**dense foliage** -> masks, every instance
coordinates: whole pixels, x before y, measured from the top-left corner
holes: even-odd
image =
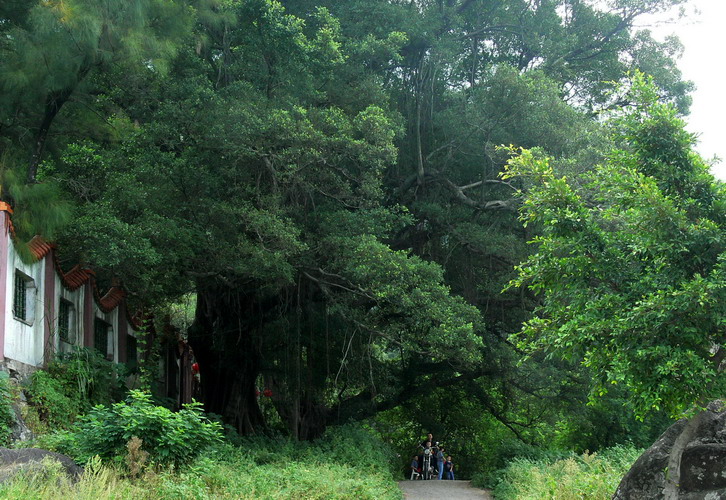
[[[163,307],[184,297],[196,297],[193,323],[183,331],[199,362],[204,406],[241,434],[283,432],[298,439],[315,439],[330,425],[375,416],[402,450],[429,430],[462,453],[471,468],[495,468],[519,446],[558,445],[581,449],[613,445],[632,435],[647,441],[659,426],[635,424],[624,393],[613,391],[608,401],[585,409],[593,372],[647,395],[637,406],[666,406],[674,392],[697,390],[658,385],[690,361],[687,373],[701,373],[697,386],[714,378],[703,362],[709,337],[700,338],[688,295],[716,305],[711,289],[718,270],[710,248],[699,258],[698,241],[719,237],[710,183],[696,182],[683,136],[653,134],[674,139],[678,162],[666,178],[658,178],[660,145],[629,141],[631,152],[603,127],[602,113],[633,105],[632,94],[617,89],[637,67],[653,75],[653,92],[676,113],[687,113],[690,87],[674,65],[682,47],[674,38],[662,43],[636,27],[640,18],[682,4],[683,0],[504,0],[281,0],[135,0],[120,2],[4,2],[0,7],[0,127],[2,198],[14,205],[20,240],[38,231],[59,241],[61,264],[91,264],[101,283],[119,277],[136,305]],[[536,351],[526,358],[511,337],[539,304],[546,314],[571,312],[523,285],[502,290],[515,276],[514,267],[531,253],[526,243],[543,228],[519,224],[517,190],[534,186],[532,197],[547,195],[538,183],[498,177],[509,157],[500,144],[539,149],[557,170],[579,177],[600,162],[611,166],[586,189],[609,196],[632,180],[655,197],[642,209],[635,207],[612,223],[669,214],[676,218],[662,233],[601,240],[619,252],[632,242],[632,268],[612,266],[637,282],[637,268],[657,270],[671,288],[658,295],[655,283],[632,287],[630,299],[643,292],[649,301],[630,317],[643,332],[656,305],[676,306],[659,319],[667,339],[677,338],[668,318],[686,312],[693,321],[680,355],[672,342],[642,347],[640,365],[590,352],[583,367],[579,351],[560,360]],[[669,364],[653,379],[630,376],[665,349]],[[683,233],[683,242],[664,250],[672,261],[661,260],[658,239]],[[634,302],[612,300],[584,313],[604,315]],[[695,258],[684,273],[667,276],[666,264],[680,265],[687,254]],[[674,206],[659,182],[685,189]],[[581,336],[595,335],[596,319],[577,325]],[[268,387],[271,397],[261,404],[255,391]],[[624,329],[612,339],[641,339]],[[642,173],[625,167],[643,163]],[[578,348],[568,340],[557,347]]]
[[[107,360],[97,350],[78,347],[67,353],[59,353],[44,369],[34,372],[24,390],[32,407],[37,414],[41,425],[53,430],[66,428],[72,425],[78,416],[88,411],[94,406],[100,404],[109,405],[122,399],[126,391],[124,383],[125,368]]]
[[[526,323],[521,337],[524,348],[544,348],[560,356],[583,361],[597,376],[593,391],[602,395],[611,385],[623,384],[634,397],[638,413],[662,408],[675,415],[724,394],[724,381],[720,373],[723,356],[723,326],[725,317],[726,278],[724,274],[726,206],[724,186],[714,180],[705,163],[692,150],[693,140],[671,106],[657,102],[654,90],[640,74],[635,76],[631,92],[637,105],[612,121],[614,146],[604,163],[573,181],[557,175],[545,159],[527,151],[511,162],[507,176],[526,175],[533,182],[524,199],[522,218],[543,228],[534,241],[539,249],[521,266],[516,285],[526,285],[545,296],[536,317]]]
[[[79,419],[77,423],[68,431],[58,433],[49,440],[55,448],[72,457],[82,465],[95,456],[105,460],[126,456],[129,450],[129,442],[135,438],[140,440],[140,446],[153,463],[164,465],[172,464],[177,465],[186,464],[208,448],[222,439],[221,426],[218,422],[209,421],[202,411],[199,403],[190,404],[176,412],[155,404],[149,394],[142,391],[132,390],[124,401],[107,406],[97,405]]]
[[[494,486],[494,494],[498,499],[509,500],[537,500],[548,498],[563,500],[573,500],[577,499],[602,500],[610,499],[624,475],[642,451],[631,447],[621,446],[615,448],[607,449],[600,453],[587,453],[556,458],[545,458],[535,459],[519,458],[513,461],[493,478],[474,478],[473,483],[481,486],[488,485]]]
[[[12,432],[12,428],[16,421],[15,411],[12,404],[14,399],[13,394],[13,389],[8,376],[6,372],[0,372],[0,444],[7,445],[9,441]]]
[[[235,445],[220,444],[204,449],[201,454],[179,469],[161,467],[150,462],[141,470],[139,480],[129,477],[128,461],[119,461],[111,465],[102,463],[98,457],[89,461],[79,482],[74,484],[60,472],[20,476],[0,484],[0,497],[11,499],[41,498],[48,499],[76,498],[111,499],[175,499],[182,498],[215,499],[347,499],[351,498],[397,500],[401,498],[401,493],[386,467],[392,451],[375,434],[359,426],[347,425],[328,429],[323,437],[313,442],[293,442],[286,438],[244,438]]]

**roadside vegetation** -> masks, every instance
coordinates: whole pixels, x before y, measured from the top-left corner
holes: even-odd
[[[284,440],[268,440],[266,453],[261,454],[247,446],[222,445],[204,450],[204,454],[181,468],[167,467],[151,464],[146,465],[136,477],[130,475],[131,469],[124,463],[102,462],[97,457],[90,461],[79,481],[73,484],[59,468],[48,474],[20,477],[0,485],[0,497],[10,499],[153,499],[286,499],[400,499],[401,493],[388,470],[367,462],[349,463],[337,456],[323,455],[327,440],[308,446],[298,447]],[[357,443],[349,441],[346,446],[356,447]]]
[[[77,481],[67,478],[59,464],[48,463],[41,474],[31,470],[0,484],[0,497],[14,499],[85,499],[168,499],[190,498],[279,499],[284,498],[307,499],[397,499],[401,497],[393,476],[394,453],[373,429],[357,424],[331,427],[317,441],[296,442],[279,434],[244,438],[214,416],[205,414],[197,402],[175,412],[159,404],[148,391],[134,390],[126,392],[102,377],[104,373],[123,373],[123,366],[117,365],[111,370],[92,353],[82,349],[72,354],[61,356],[44,370],[37,371],[23,388],[30,404],[25,408],[25,420],[37,437],[29,445],[68,455],[86,470]],[[6,376],[0,379],[4,388],[0,400],[11,412],[14,391]],[[96,386],[94,381],[104,381],[105,388]]]
[[[628,446],[619,446],[597,453],[584,453],[580,455],[571,454],[557,458],[551,456],[537,459],[525,458],[518,458],[510,462],[506,467],[489,478],[482,475],[475,476],[472,481],[474,485],[482,487],[493,487],[494,496],[499,500],[543,500],[547,499],[566,500],[603,500],[611,498],[621,479],[643,450]]]

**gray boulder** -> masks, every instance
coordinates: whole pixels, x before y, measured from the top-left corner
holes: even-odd
[[[23,417],[24,413],[23,410],[28,406],[23,393],[21,392],[21,398],[19,401],[15,401],[12,406],[15,418],[11,430],[10,440],[12,443],[25,442],[32,440],[34,438],[34,434],[26,424]]]
[[[20,449],[16,449],[0,448],[0,482],[7,481],[19,473],[43,473],[46,468],[44,460],[54,460],[60,464],[70,479],[77,480],[84,470],[67,456],[46,450],[34,448]]]
[[[634,464],[622,480],[613,496],[613,500],[651,500],[655,499],[680,500],[726,500],[726,407],[720,400],[710,403],[707,409],[690,419],[682,419],[673,424]]]

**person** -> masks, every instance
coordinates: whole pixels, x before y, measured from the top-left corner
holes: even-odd
[[[452,458],[450,455],[448,455],[445,462],[444,467],[447,471],[447,479],[451,480],[455,480],[454,473],[454,466]]]
[[[420,478],[421,469],[419,467],[418,455],[414,455],[411,464],[410,469],[411,467],[411,479],[413,479],[415,475],[419,477]]]
[[[444,469],[444,461],[445,456],[444,454],[445,450],[443,446],[438,448],[436,455],[436,459],[438,474],[438,480],[442,480]]]
[[[426,437],[422,443],[421,443],[420,447],[425,448],[427,447],[427,442],[429,448],[433,442],[433,437],[432,433],[428,433],[427,438]]]
[[[419,456],[419,464],[422,469],[423,479],[430,479],[430,471],[432,462],[435,461],[435,457],[432,457],[432,450],[430,441],[425,441],[423,444],[423,450],[422,455]]]

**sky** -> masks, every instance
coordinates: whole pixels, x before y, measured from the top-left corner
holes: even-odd
[[[711,172],[720,179],[726,180],[726,82],[726,65],[723,61],[722,53],[726,46],[726,0],[689,0],[686,7],[687,17],[674,24],[664,24],[649,26],[655,38],[661,39],[670,34],[677,34],[684,46],[684,55],[677,63],[685,79],[695,82],[696,89],[692,96],[693,101],[690,114],[686,119],[688,123],[688,130],[699,135],[698,151],[706,160],[717,156],[724,161],[713,166]]]

